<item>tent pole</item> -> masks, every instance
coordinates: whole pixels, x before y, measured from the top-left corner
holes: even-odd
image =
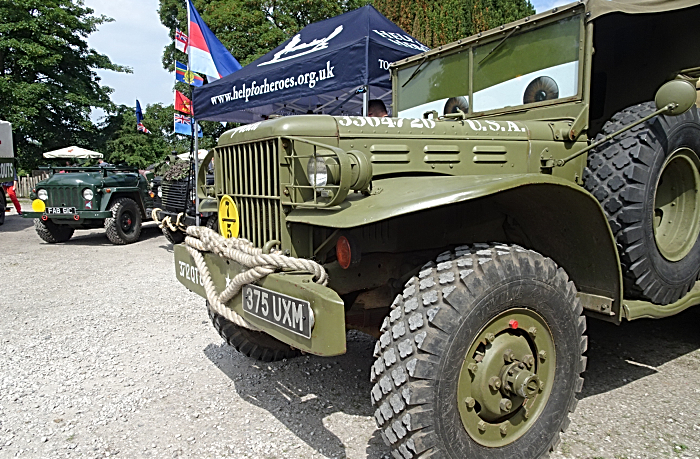
[[[195,220],[196,226],[200,226],[199,198],[198,195],[198,172],[199,168],[198,153],[198,149],[199,144],[198,139],[198,127],[196,119],[194,117],[192,118],[194,129],[194,171],[195,169],[194,183],[193,187],[195,191]]]
[[[368,112],[369,92],[369,86],[367,85],[365,86],[365,90],[363,93],[363,116],[368,116]]]

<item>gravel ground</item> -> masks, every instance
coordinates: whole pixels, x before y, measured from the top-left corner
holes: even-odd
[[[66,244],[48,245],[38,239],[30,222],[11,213],[0,230],[0,253],[3,269],[0,294],[0,458],[112,457],[285,458],[386,458],[389,452],[375,427],[369,400],[373,339],[360,333],[349,332],[347,355],[331,358],[309,356],[265,365],[248,359],[226,346],[210,324],[202,299],[184,289],[175,279],[171,247],[154,224],[147,224],[138,243],[122,247],[110,245],[103,231],[80,231]],[[668,458],[700,456],[700,307],[661,321],[642,320],[619,327],[589,320],[589,364],[582,396],[571,425],[552,458]]]

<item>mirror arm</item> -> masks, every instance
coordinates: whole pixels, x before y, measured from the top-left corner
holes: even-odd
[[[602,139],[591,144],[566,158],[562,159],[556,160],[554,165],[557,167],[562,167],[567,163],[592,149],[597,147],[604,143],[636,126],[645,122],[659,115],[672,111],[679,106],[674,103],[670,103],[662,108],[611,134],[607,135]]]

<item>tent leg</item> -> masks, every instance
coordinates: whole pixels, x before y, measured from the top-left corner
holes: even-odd
[[[368,112],[369,92],[369,86],[365,86],[365,90],[363,93],[363,116],[368,116]]]

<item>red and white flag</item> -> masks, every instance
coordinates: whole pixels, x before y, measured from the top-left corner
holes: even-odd
[[[183,52],[187,53],[187,50],[188,36],[183,32],[178,29],[176,29],[175,40],[175,48]]]

